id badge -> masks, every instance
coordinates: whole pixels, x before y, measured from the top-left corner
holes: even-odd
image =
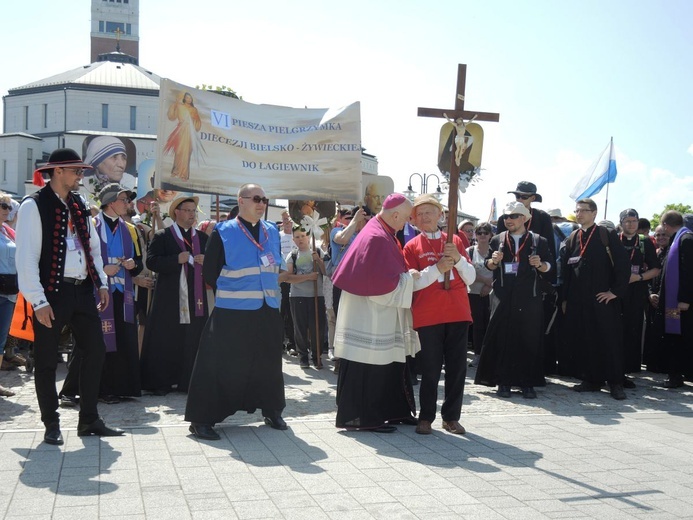
[[[272,253],[268,253],[266,254],[261,256],[260,258],[262,263],[264,267],[272,266],[276,264],[274,257]]]
[[[639,275],[640,273],[640,266],[634,265],[632,265],[631,268],[631,273],[634,274]]]
[[[512,262],[510,263],[504,263],[504,273],[507,274],[517,275],[518,272],[519,262]]]
[[[568,260],[568,265],[574,265],[579,263],[581,258],[580,256],[575,256],[577,257],[570,257]]]
[[[72,251],[76,250],[76,245],[74,237],[66,237],[67,250]]]

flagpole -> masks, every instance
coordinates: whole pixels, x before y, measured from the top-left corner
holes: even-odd
[[[607,218],[608,199],[609,193],[609,186],[610,182],[607,180],[606,187],[606,196],[604,210],[605,210],[604,217],[605,221]],[[609,166],[612,155],[613,149],[613,137],[612,135],[610,140],[609,157]],[[608,179],[608,172],[607,174],[607,179]],[[608,169],[607,172],[609,171]]]

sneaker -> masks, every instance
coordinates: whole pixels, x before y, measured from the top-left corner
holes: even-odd
[[[328,350],[328,360],[332,361],[333,360],[335,359],[334,354],[334,350],[335,349],[331,348],[329,349]]]
[[[309,365],[308,359],[301,359],[299,364],[300,368],[305,369],[310,368],[310,363]]]

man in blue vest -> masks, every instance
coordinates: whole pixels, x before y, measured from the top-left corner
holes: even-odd
[[[268,203],[264,190],[258,184],[246,184],[238,190],[239,213],[237,218],[218,224],[211,235],[206,251],[203,272],[204,280],[216,290],[215,307],[202,333],[199,349],[190,384],[185,420],[191,422],[190,431],[197,438],[211,440],[221,439],[212,426],[239,411],[251,413],[260,408],[266,424],[274,429],[285,430],[287,426],[281,415],[285,405],[284,383],[282,370],[283,326],[279,310],[280,296],[278,277],[280,270],[285,270],[281,255],[279,231],[272,223],[262,220]]]

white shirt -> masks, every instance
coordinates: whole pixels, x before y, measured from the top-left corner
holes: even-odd
[[[20,205],[16,230],[16,261],[19,287],[25,299],[36,309],[49,305],[39,275],[39,263],[42,247],[42,234],[43,228],[39,211],[34,199],[28,198]],[[80,246],[74,250],[67,250],[65,260],[64,277],[84,279],[88,276],[87,267],[87,261],[83,250]],[[96,232],[92,232],[94,228],[90,218],[88,219],[90,246],[95,267],[100,279],[105,282],[107,278],[103,270],[103,263],[100,252],[100,240]],[[63,204],[67,207],[66,203],[60,199]]]

